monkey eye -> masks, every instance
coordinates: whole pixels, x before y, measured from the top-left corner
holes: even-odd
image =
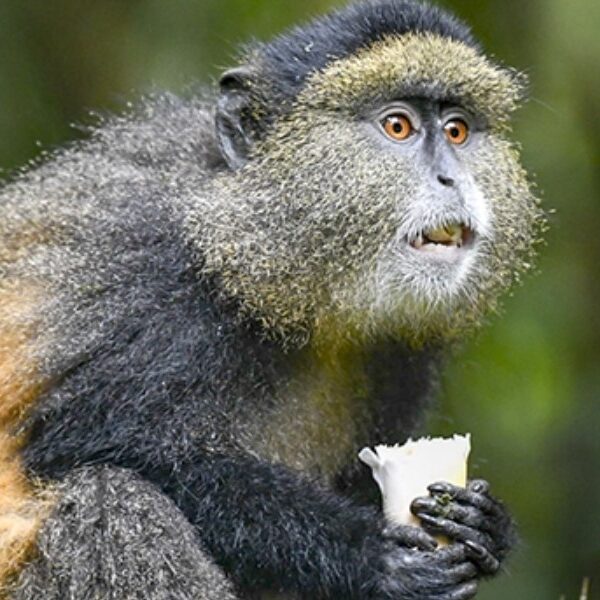
[[[464,145],[469,138],[470,134],[470,127],[463,119],[457,118],[452,118],[446,122],[444,126],[444,132],[449,142],[454,145]]]
[[[416,131],[409,117],[403,113],[394,113],[386,116],[381,123],[386,135],[395,141],[405,141]]]

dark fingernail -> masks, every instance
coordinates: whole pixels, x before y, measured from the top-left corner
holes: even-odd
[[[435,502],[430,499],[424,498],[416,498],[411,504],[411,509],[423,509],[435,506]]]
[[[442,482],[432,484],[427,488],[429,492],[433,493],[442,494],[447,494],[452,491],[452,487],[449,483]]]
[[[481,558],[486,555],[485,554],[485,549],[478,544],[475,543],[470,540],[466,540],[464,543],[468,549],[469,549],[479,557]]]
[[[434,517],[425,513],[420,513],[415,515],[422,521],[427,524],[435,526],[439,526],[439,520]]]
[[[484,493],[488,492],[490,487],[488,483],[485,481],[481,480],[477,480],[473,482],[471,486],[471,490],[477,493]]]

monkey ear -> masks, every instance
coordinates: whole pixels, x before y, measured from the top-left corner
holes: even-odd
[[[215,121],[217,137],[221,153],[232,170],[240,168],[247,162],[250,149],[256,138],[258,128],[251,115],[251,90],[253,75],[247,67],[241,66],[226,71],[220,78],[220,93],[217,103]]]

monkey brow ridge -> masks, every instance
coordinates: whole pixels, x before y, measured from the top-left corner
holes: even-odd
[[[335,61],[322,71],[311,76],[299,99],[301,104],[338,111],[352,110],[381,98],[392,99],[401,96],[421,96],[443,100],[460,100],[465,107],[483,115],[490,127],[505,126],[511,114],[525,96],[526,77],[517,71],[494,64],[474,48],[461,42],[430,33],[390,36],[359,51],[356,55]]]

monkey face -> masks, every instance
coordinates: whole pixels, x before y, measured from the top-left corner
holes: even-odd
[[[239,237],[227,241],[227,253],[214,256],[214,248],[223,247],[224,240],[213,244],[207,255],[225,283],[268,327],[285,329],[302,321],[306,332],[328,322],[361,336],[396,335],[415,343],[437,337],[446,339],[477,323],[485,312],[494,308],[498,296],[528,267],[542,216],[513,146],[505,139],[509,115],[521,95],[522,80],[513,73],[495,66],[473,49],[455,41],[428,35],[411,34],[383,41],[312,76],[293,107],[276,122],[244,167],[221,183],[232,193],[235,185],[251,192],[234,204]]]
[[[421,98],[388,103],[374,114],[371,120],[380,152],[391,157],[390,171],[411,172],[412,186],[410,194],[397,195],[397,231],[388,249],[392,259],[387,267],[390,272],[403,272],[406,277],[412,277],[411,285],[420,287],[419,294],[428,299],[449,295],[458,288],[473,266],[482,240],[490,237],[491,217],[488,201],[475,180],[467,163],[483,142],[482,138],[483,120],[469,113],[460,106]]]

